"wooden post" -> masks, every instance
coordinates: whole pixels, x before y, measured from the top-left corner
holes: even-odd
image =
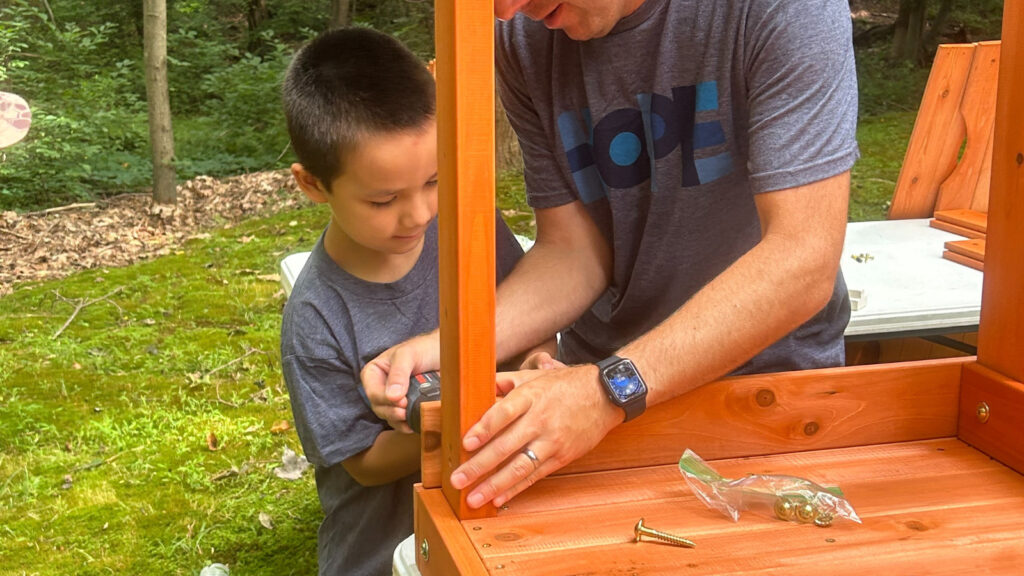
[[[481,0],[461,0],[456,11],[456,0],[438,0],[435,7],[436,69],[438,109],[440,284],[440,308],[442,395],[441,475],[442,489],[456,516],[461,519],[494,514],[493,508],[473,510],[466,505],[465,496],[449,484],[450,473],[469,457],[461,446],[461,438],[495,401],[494,307],[495,303],[495,217],[493,31],[494,22],[492,2]]]
[[[979,363],[1018,382],[1024,381],[1024,264],[1024,229],[1019,225],[1024,218],[1024,37],[1024,1],[1006,1],[1004,7],[1003,26],[993,150],[991,188],[987,234],[986,262],[978,350]]]

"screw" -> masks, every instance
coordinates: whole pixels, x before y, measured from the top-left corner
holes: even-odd
[[[977,418],[980,423],[984,423],[988,421],[990,414],[990,408],[986,402],[978,402],[976,409],[976,414]]]
[[[677,536],[669,534],[643,526],[643,517],[637,523],[634,528],[635,542],[641,542],[641,536],[646,536],[678,546],[690,548],[695,548],[696,544],[690,540]]]

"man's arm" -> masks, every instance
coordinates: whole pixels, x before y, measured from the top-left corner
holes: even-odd
[[[499,363],[541,343],[570,324],[592,305],[607,287],[611,277],[612,255],[610,247],[579,200],[559,207],[536,210],[537,240],[508,277],[497,289],[496,308],[496,353]]]
[[[659,325],[618,352],[620,356],[632,359],[648,382],[648,405],[663,402],[724,375],[813,316],[828,302],[837,274],[844,237],[849,189],[849,172],[807,185],[758,195],[755,199],[762,227],[762,240]],[[531,373],[467,432],[463,442],[464,449],[477,452],[452,474],[452,485],[461,489],[487,476],[470,494],[467,502],[476,508],[490,501],[499,506],[536,481],[581,456],[594,447],[625,415],[604,396],[595,365],[586,365]],[[528,447],[540,458],[537,464],[517,453]]]
[[[542,342],[577,318],[597,299],[607,286],[611,275],[612,258],[609,246],[581,203],[577,201],[566,205],[536,211],[537,241],[497,289],[496,327],[497,362],[504,362]],[[439,331],[435,330],[386,350],[362,369],[361,380],[374,412],[397,430],[412,432],[405,422],[405,396],[411,375],[440,368]]]

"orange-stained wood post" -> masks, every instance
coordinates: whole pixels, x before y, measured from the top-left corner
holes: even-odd
[[[1024,219],[1024,1],[1006,1],[1004,11],[992,168],[992,174],[987,235],[986,261],[977,360],[982,364],[1018,382],[1024,381],[1024,271],[1024,227],[1019,226]]]
[[[456,0],[437,0],[435,7],[436,71],[439,147],[439,178],[440,310],[442,393],[441,475],[443,491],[458,519],[493,515],[494,509],[471,510],[466,504],[465,495],[450,486],[450,472],[469,457],[460,444],[463,435],[495,401],[494,307],[495,303],[495,242],[493,20],[492,2],[485,0],[461,0],[456,11]]]

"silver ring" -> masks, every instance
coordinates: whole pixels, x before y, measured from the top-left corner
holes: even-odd
[[[535,469],[539,467],[540,460],[538,456],[529,448],[523,448],[522,452],[533,464]]]

